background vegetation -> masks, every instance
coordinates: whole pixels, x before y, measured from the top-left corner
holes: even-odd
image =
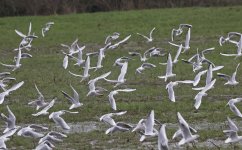
[[[8,96],[0,107],[0,112],[6,113],[6,105],[8,105],[16,116],[17,124],[23,126],[34,123],[41,124],[53,129],[54,123],[48,116],[33,117],[31,114],[36,110],[26,104],[31,100],[37,98],[37,93],[34,87],[35,82],[48,101],[54,97],[59,98],[50,112],[69,108],[69,104],[60,91],[71,92],[70,83],[76,88],[84,105],[77,109],[80,114],[72,115],[65,115],[64,119],[72,125],[80,124],[80,129],[83,122],[94,122],[98,128],[89,132],[80,132],[70,133],[63,143],[56,144],[57,149],[116,149],[150,149],[157,144],[155,137],[148,142],[140,143],[138,134],[129,132],[105,135],[105,130],[109,127],[99,122],[99,117],[106,113],[112,112],[108,102],[107,93],[102,97],[86,97],[88,89],[87,82],[79,83],[80,79],[74,77],[69,74],[68,70],[82,75],[83,69],[73,65],[71,59],[69,67],[66,71],[62,66],[63,57],[61,43],[70,44],[78,37],[80,45],[86,45],[85,53],[96,51],[103,46],[106,36],[114,32],[121,32],[121,39],[130,34],[132,35],[129,41],[124,45],[113,51],[107,51],[106,56],[103,62],[104,68],[95,72],[91,71],[90,80],[105,72],[112,71],[109,79],[116,79],[121,69],[112,66],[115,59],[121,56],[128,56],[128,51],[136,51],[143,52],[153,46],[163,48],[174,56],[177,49],[169,45],[171,29],[178,27],[179,23],[188,23],[193,25],[191,35],[191,49],[180,57],[186,59],[196,53],[196,49],[202,50],[211,47],[215,47],[215,51],[205,56],[217,65],[224,65],[223,73],[232,74],[237,64],[241,62],[242,58],[235,59],[219,55],[220,52],[231,53],[236,51],[236,47],[226,43],[222,48],[218,43],[219,37],[231,31],[242,32],[241,26],[242,22],[241,15],[242,7],[213,7],[209,8],[191,8],[157,9],[119,12],[74,14],[68,15],[8,17],[0,18],[0,62],[13,64],[13,57],[17,54],[12,50],[17,47],[21,39],[15,32],[14,28],[27,34],[29,22],[32,22],[32,29],[39,38],[33,40],[33,47],[30,52],[34,57],[30,59],[21,59],[21,69],[12,72],[11,76],[16,77],[17,81],[26,81],[22,87]],[[214,76],[217,80],[215,88],[208,92],[208,96],[204,98],[198,113],[193,109],[194,98],[197,93],[193,91],[189,85],[180,85],[175,88],[177,103],[169,102],[164,80],[157,79],[157,75],[163,75],[165,71],[165,66],[161,66],[158,62],[166,62],[166,57],[153,58],[148,61],[156,64],[157,68],[146,70],[143,75],[135,75],[135,69],[142,64],[137,57],[130,61],[127,74],[127,83],[122,87],[137,88],[134,93],[121,93],[116,96],[118,110],[128,110],[125,116],[115,118],[116,121],[122,121],[134,124],[144,117],[154,108],[155,118],[164,123],[168,123],[167,130],[169,139],[177,128],[177,121],[176,114],[178,110],[191,125],[197,129],[200,136],[197,144],[206,143],[197,149],[218,149],[214,146],[208,147],[210,139],[221,141],[223,147],[230,147],[223,143],[226,137],[221,130],[228,128],[225,122],[227,116],[233,118],[238,126],[242,125],[241,119],[236,117],[226,105],[229,98],[241,97],[242,81],[242,67],[239,68],[237,80],[241,83],[235,87],[224,86],[225,81]],[[193,79],[195,75],[192,71],[192,67],[181,62],[174,66],[174,71],[177,75],[173,80]],[[9,149],[33,149],[34,145],[31,139],[16,136],[7,143]],[[153,34],[154,42],[148,44],[135,33],[148,33],[153,27],[157,27]],[[41,37],[41,29],[48,20],[56,22],[45,37]],[[113,86],[101,80],[98,85],[103,86],[111,91]],[[96,57],[91,57],[91,67],[96,64]],[[0,71],[8,71],[5,67],[0,66]],[[237,107],[242,111],[242,105],[238,102]],[[204,86],[204,76],[199,86]],[[0,126],[5,127],[4,121],[0,121]],[[183,36],[178,38],[180,42],[185,38]],[[170,140],[174,145],[178,140]]]
[[[223,6],[242,5],[242,0],[0,0],[0,16],[37,15],[63,14],[70,13],[93,12],[103,11],[122,10],[142,9],[159,8],[187,7],[195,6],[202,7],[207,6],[205,7],[212,6]]]

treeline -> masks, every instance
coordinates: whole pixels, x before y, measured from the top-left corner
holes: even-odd
[[[94,12],[103,11],[122,10],[141,9],[160,8],[183,7],[199,6],[203,7],[216,6],[223,6],[240,5],[242,4],[242,0],[0,0],[0,16],[10,16],[33,15],[41,15],[62,14],[71,13]]]

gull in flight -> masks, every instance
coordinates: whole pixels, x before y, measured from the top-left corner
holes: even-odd
[[[112,117],[114,116],[118,116],[123,115],[128,111],[123,111],[121,112],[113,113],[109,113],[104,115],[100,117],[100,121],[101,121],[109,125],[111,125],[111,127],[106,130],[105,133],[106,134],[113,133],[117,131],[129,131],[132,127],[131,125],[121,122],[115,122]]]
[[[60,117],[62,115],[66,113],[67,111],[67,113],[71,113],[75,114],[79,112],[73,112],[65,110],[59,110],[61,111],[53,112],[49,115],[49,119],[53,119],[53,120],[57,125],[61,126],[61,128],[65,130],[69,130],[70,128],[70,126],[66,123],[64,119]]]
[[[220,53],[221,55],[226,56],[235,56],[235,59],[238,57],[242,56],[242,35],[241,33],[239,42],[236,43],[236,44],[238,48],[237,49],[237,53],[235,54],[228,54]]]
[[[72,104],[69,109],[71,110],[72,109],[77,108],[83,105],[84,104],[79,102],[80,97],[79,99],[79,94],[77,92],[73,87],[71,84],[70,86],[73,92],[73,97],[67,94],[66,92],[62,91],[61,91],[63,94]]]
[[[228,103],[227,102],[226,106],[229,105],[231,111],[237,116],[241,118],[242,118],[242,115],[240,111],[235,105],[237,103],[242,101],[242,98],[237,98],[233,99],[230,99]]]
[[[80,66],[86,61],[84,60],[83,59],[83,51],[85,48],[85,46],[79,47],[78,43],[76,46],[77,46],[78,55],[77,59],[76,57],[72,57],[76,62],[77,63],[73,65],[76,65]]]
[[[168,150],[169,148],[168,143],[168,139],[166,133],[166,128],[165,130],[166,124],[162,124],[159,131],[158,136],[158,150]]]
[[[112,41],[118,39],[120,35],[120,33],[116,32],[115,31],[112,35],[108,35],[106,39],[105,40],[105,44],[111,43]]]
[[[158,78],[165,79],[166,82],[167,80],[167,78],[176,76],[177,75],[172,73],[172,69],[173,65],[172,60],[170,53],[169,53],[167,61],[166,74],[163,76],[158,76]]]
[[[32,25],[30,21],[29,27],[28,34],[26,35],[19,31],[15,29],[15,31],[21,38],[22,36],[22,41],[20,42],[18,50],[19,49],[20,49],[24,48],[28,50],[31,50],[28,48],[31,48],[31,42],[32,42],[34,38],[39,38],[33,34],[34,35],[31,35]]]
[[[5,130],[4,129],[3,133],[7,133],[9,131],[13,129],[18,128],[18,126],[16,126],[16,118],[12,111],[10,110],[9,106],[7,106],[8,114],[9,114],[7,118],[7,116],[5,116],[2,112],[0,117],[4,122],[5,120],[5,122],[7,126]]]
[[[104,79],[111,74],[111,70],[110,72],[104,74],[96,78],[89,81],[88,83],[89,87],[89,91],[87,95],[87,96],[92,95],[98,96],[101,95],[103,95],[99,92],[105,91],[107,90],[101,87],[96,87],[95,85],[98,80]]]
[[[205,72],[207,72],[206,81],[205,87],[210,84],[211,80],[212,82],[213,74],[213,70],[212,65],[209,65],[209,69]],[[201,90],[205,88],[203,87],[200,87],[196,88],[191,88],[194,90]]]
[[[175,96],[173,87],[178,85],[179,81],[175,81],[175,82],[170,81],[166,86],[167,92],[168,90],[169,99],[173,102],[175,102]]]
[[[42,36],[45,37],[46,32],[48,32],[49,31],[51,26],[54,25],[54,22],[47,22],[43,28],[42,29]]]
[[[122,65],[121,71],[119,75],[117,80],[111,80],[104,78],[104,80],[105,80],[112,83],[116,83],[117,84],[113,87],[116,87],[126,82],[125,76],[127,72],[128,64],[128,62],[124,62],[123,67]]]
[[[7,141],[11,139],[9,137],[13,136],[18,129],[19,127],[16,128],[14,128],[8,131],[7,132],[0,136],[0,149],[5,150],[7,150],[7,147],[5,143]]]
[[[154,128],[155,121],[154,116],[154,110],[151,110],[151,111],[148,116],[146,120],[144,125],[145,127],[145,131],[141,137],[140,140],[140,142],[143,142],[146,138],[153,137],[158,135],[158,131]]]
[[[144,52],[143,56],[142,57],[141,53],[137,52],[129,52],[129,55],[134,56],[139,56],[140,57],[140,61],[143,62],[147,61],[149,59],[145,56],[149,53],[150,53],[155,50],[155,47],[153,47],[149,49]]]
[[[97,69],[99,69],[103,67],[102,65],[102,62],[105,56],[104,57],[104,53],[103,50],[100,49],[98,53],[98,58],[96,67],[94,67],[96,72]]]
[[[226,35],[228,36],[226,37],[221,36],[219,39],[219,45],[222,46],[225,42],[238,43],[235,41],[231,40],[231,37],[232,39],[235,35],[236,36],[240,37],[241,35],[241,33],[235,32],[230,32]]]
[[[82,78],[80,82],[82,82],[82,81],[87,79],[88,77],[89,79],[90,73],[89,75],[90,63],[90,56],[87,56],[85,63],[85,66],[83,75],[79,75],[71,72],[70,71],[68,72],[74,76],[79,77],[81,77]]]
[[[117,90],[111,91],[108,96],[111,107],[113,110],[117,110],[116,106],[116,102],[114,98],[114,95],[118,94],[120,92],[131,92],[137,90],[135,89],[119,89]]]
[[[216,79],[215,79],[208,84],[196,95],[194,99],[195,99],[195,102],[194,107],[197,109],[200,107],[202,99],[203,96],[207,96],[207,93],[206,92],[212,88],[213,88],[216,81]]]
[[[240,62],[237,66],[235,72],[231,75],[233,76],[225,75],[227,74],[217,73],[218,76],[223,78],[227,80],[227,82],[223,85],[237,85],[239,82],[236,81],[236,76],[238,68],[240,64]]]
[[[55,102],[56,98],[54,99],[46,106],[40,111],[34,114],[31,115],[35,116],[44,115],[48,115],[49,114],[48,110],[53,107]]]
[[[69,50],[68,55],[72,56],[74,54],[78,53],[77,47],[78,43],[77,45],[78,39],[77,39],[70,45],[72,46],[69,46],[65,44],[61,44],[61,46],[68,49]]]
[[[64,141],[60,138],[68,137],[66,135],[59,132],[53,131],[49,131],[51,132],[48,132],[45,136],[40,139],[38,143],[40,144],[44,142],[44,141],[55,142],[60,142]]]
[[[141,66],[136,69],[136,73],[137,73],[141,74],[142,72],[143,71],[147,68],[155,68],[156,66],[156,65],[149,63],[143,63]]]
[[[174,36],[178,36],[178,35],[182,34],[184,26],[185,27],[189,28],[188,29],[186,36],[185,43],[183,47],[184,48],[183,53],[189,50],[190,48],[190,43],[189,45],[190,41],[191,31],[192,25],[186,24],[180,24],[179,27],[179,29],[175,30],[177,29],[173,29],[172,32],[171,37],[173,42],[173,40]],[[170,44],[175,45],[173,46],[177,46],[177,45],[170,42]]]
[[[24,81],[22,81],[14,85],[9,89],[5,89],[4,92],[0,93],[0,103],[1,105],[4,101],[5,97],[9,95],[11,92],[16,90],[21,87],[24,83]]]
[[[150,57],[164,56],[166,55],[166,53],[163,49],[159,48],[154,48],[154,50],[153,50],[149,53]]]
[[[152,36],[153,32],[155,29],[155,27],[150,31],[149,36],[149,37],[139,33],[136,33],[141,36],[147,40],[147,42],[152,42],[153,41],[153,37]]]
[[[129,40],[129,38],[132,36],[130,35],[126,37],[122,40],[114,44],[109,46],[108,49],[114,49],[118,47],[119,45],[124,43]]]
[[[239,131],[239,130],[235,123],[228,117],[227,117],[229,128],[229,130],[223,130],[223,131],[228,137],[225,141],[225,143],[233,143],[237,142],[242,141],[242,136],[238,136],[237,132]]]
[[[14,71],[19,68],[21,67],[20,61],[21,59],[21,51],[19,48],[17,58],[15,64],[16,65],[11,65],[2,63],[0,62],[3,66],[13,69],[11,70]]]
[[[36,132],[36,128],[37,129],[47,130],[48,128],[43,126],[32,124],[28,126],[21,129],[17,132],[17,135],[20,136],[35,138],[40,138],[44,136],[44,134]]]
[[[113,66],[118,66],[122,67],[124,63],[130,60],[131,58],[123,56],[118,58],[117,58],[114,63]]]
[[[36,106],[36,110],[40,110],[38,109],[45,107],[50,103],[48,102],[43,101],[45,100],[43,95],[39,90],[36,84],[35,83],[35,87],[39,96],[38,97],[37,99],[28,103],[28,105],[35,105]]]
[[[171,36],[171,41],[174,41],[174,37],[177,36],[181,35],[183,32],[183,28],[185,27],[189,29],[190,28],[192,28],[192,25],[188,24],[180,24],[178,29],[172,29]]]
[[[178,145],[180,146],[193,141],[197,139],[199,136],[200,135],[192,135],[192,133],[191,132],[188,124],[184,119],[178,111],[177,115],[178,119],[179,127],[182,132],[182,138],[179,142]]]
[[[202,75],[203,75],[208,71],[206,70],[198,72],[194,79],[195,80],[190,80],[178,81],[181,83],[189,84],[193,84],[193,86],[197,86],[200,81]]]

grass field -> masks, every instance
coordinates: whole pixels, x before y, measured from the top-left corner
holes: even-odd
[[[231,31],[242,32],[241,26],[242,22],[241,15],[242,7],[227,7],[221,8],[218,7],[214,8],[190,8],[168,9],[159,9],[136,11],[65,15],[61,16],[38,16],[12,17],[0,18],[0,61],[6,63],[11,63],[16,53],[12,50],[17,47],[20,40],[19,36],[13,31],[16,29],[25,33],[28,29],[29,22],[32,22],[33,32],[40,37],[34,41],[32,50],[30,52],[34,58],[21,60],[22,66],[19,70],[14,71],[11,76],[16,77],[17,81],[25,81],[25,85],[10,95],[0,107],[0,112],[6,113],[6,105],[8,105],[16,116],[18,124],[22,125],[34,123],[50,126],[55,125],[47,116],[33,117],[31,114],[36,110],[26,105],[30,100],[36,98],[37,94],[33,84],[36,83],[41,91],[48,100],[56,96],[59,99],[51,111],[69,108],[69,104],[60,91],[63,90],[71,93],[69,86],[70,82],[77,90],[84,105],[78,109],[79,114],[75,115],[65,115],[66,122],[74,124],[91,121],[98,122],[98,118],[104,114],[112,111],[108,102],[107,93],[101,97],[86,97],[88,89],[87,82],[79,83],[80,79],[71,76],[68,72],[68,70],[81,74],[83,70],[75,66],[71,63],[66,71],[62,66],[63,56],[61,52],[61,43],[70,44],[78,37],[80,45],[86,45],[85,52],[89,52],[96,51],[103,46],[106,36],[114,32],[121,32],[121,39],[130,34],[132,35],[129,41],[124,45],[112,51],[108,51],[103,62],[104,68],[95,72],[91,71],[91,79],[109,71],[113,71],[109,78],[116,79],[121,69],[111,66],[119,56],[128,56],[128,51],[144,51],[153,46],[163,48],[174,56],[177,49],[169,45],[171,29],[178,27],[179,23],[187,23],[193,25],[191,33],[191,48],[188,53],[183,54],[179,57],[185,59],[195,54],[198,47],[200,50],[212,47],[215,47],[215,51],[207,55],[207,58],[211,60],[217,65],[223,65],[226,67],[220,72],[231,74],[233,73],[237,64],[241,62],[241,58],[235,59],[219,55],[220,52],[236,51],[236,48],[228,44],[220,47],[218,43],[219,36],[226,34]],[[157,65],[157,68],[145,71],[144,75],[135,75],[135,69],[142,64],[137,57],[129,62],[126,86],[130,88],[136,88],[137,90],[131,93],[121,93],[116,96],[118,110],[127,110],[127,114],[114,120],[123,121],[134,124],[144,117],[154,108],[155,114],[155,118],[164,123],[169,123],[177,125],[176,113],[179,111],[188,122],[197,127],[200,137],[197,141],[206,143],[207,139],[225,140],[226,138],[222,131],[228,127],[224,124],[227,116],[233,117],[238,125],[242,125],[240,119],[235,117],[228,107],[224,107],[230,98],[240,97],[242,88],[241,83],[234,87],[228,86],[224,86],[225,81],[214,76],[217,80],[215,88],[208,92],[208,96],[203,98],[203,102],[197,113],[193,106],[194,102],[194,98],[197,92],[194,92],[189,85],[179,85],[175,90],[177,103],[173,103],[169,101],[165,88],[166,82],[156,77],[165,73],[165,67],[158,64],[160,62],[166,62],[166,57],[153,58],[148,61]],[[68,134],[68,138],[64,139],[63,143],[55,144],[58,149],[116,149],[150,149],[149,144],[140,143],[138,134],[128,132],[122,133],[115,133],[112,135],[105,135],[106,126],[100,122],[101,129],[88,132],[83,132]],[[173,80],[193,79],[195,74],[192,71],[192,67],[181,62],[174,66],[174,73],[178,74]],[[32,149],[34,146],[31,139],[14,136],[7,144],[10,149]],[[154,33],[154,42],[147,44],[143,39],[136,35],[136,32],[143,33],[148,33],[153,27],[157,27]],[[41,28],[47,21],[55,21],[54,25],[44,39],[41,35]],[[168,139],[171,139],[172,135],[176,129],[168,126],[167,129]],[[104,86],[110,91],[113,89],[111,84],[102,81],[97,84]],[[200,128],[198,127],[208,123],[217,124],[217,127],[210,127]],[[240,66],[237,78],[238,82],[242,82],[242,70]],[[197,149],[217,149],[217,146],[209,147],[205,144]],[[96,57],[91,57],[91,66],[96,65]],[[152,139],[150,145],[156,147],[156,139]],[[4,67],[0,66],[0,71],[7,71]],[[242,104],[237,104],[238,108],[242,109]],[[200,86],[204,83],[205,77],[203,77]],[[0,125],[4,126],[3,121],[0,121]],[[171,144],[178,141],[171,140]],[[193,147],[184,147],[192,150]]]

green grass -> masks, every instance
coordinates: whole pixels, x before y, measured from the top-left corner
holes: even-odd
[[[62,67],[63,56],[60,50],[63,49],[60,45],[62,43],[70,45],[77,37],[80,45],[86,45],[85,52],[96,51],[103,46],[106,36],[114,32],[121,32],[121,39],[130,34],[133,35],[126,45],[122,46],[115,50],[106,52],[106,57],[103,62],[104,68],[95,72],[91,71],[91,79],[101,74],[112,71],[112,73],[109,78],[116,79],[120,71],[119,67],[111,67],[115,59],[121,56],[128,56],[128,51],[144,51],[153,46],[164,48],[167,52],[171,52],[173,57],[176,51],[176,49],[169,45],[171,28],[177,28],[180,23],[188,23],[193,25],[191,36],[191,49],[180,57],[185,59],[196,53],[197,47],[200,50],[211,47],[215,47],[215,51],[210,54],[206,55],[208,59],[214,61],[216,65],[223,65],[226,67],[220,72],[231,74],[234,72],[237,63],[241,62],[241,58],[236,59],[225,57],[218,54],[222,52],[235,51],[235,47],[228,44],[222,47],[219,46],[218,41],[219,36],[224,35],[231,31],[242,32],[241,26],[242,22],[241,17],[242,7],[227,7],[221,8],[218,7],[214,8],[189,8],[167,9],[157,9],[137,11],[116,12],[84,14],[77,14],[58,16],[40,16],[12,17],[0,18],[0,61],[6,63],[11,63],[13,58],[16,54],[13,49],[17,47],[20,39],[13,30],[16,29],[24,33],[27,32],[29,23],[31,20],[33,32],[40,37],[34,41],[32,50],[30,52],[34,58],[21,60],[22,67],[14,72],[13,71],[11,76],[16,77],[18,81],[25,81],[25,85],[10,95],[0,107],[0,112],[6,113],[6,104],[10,107],[16,116],[18,124],[33,123],[52,123],[47,116],[41,116],[36,118],[31,115],[36,110],[26,105],[30,100],[36,98],[37,94],[34,87],[35,82],[41,91],[47,99],[58,98],[57,103],[51,110],[52,111],[69,108],[69,104],[60,91],[63,90],[69,93],[72,91],[69,86],[70,82],[77,90],[81,97],[84,106],[78,109],[79,114],[75,115],[68,115],[64,116],[67,122],[98,121],[98,118],[104,114],[112,111],[108,103],[107,92],[101,97],[86,97],[88,89],[87,82],[79,83],[80,79],[71,76],[67,70],[77,73],[82,74],[82,69],[77,67],[70,61],[69,67],[66,71]],[[189,123],[198,125],[203,122],[218,123],[224,123],[227,116],[234,117],[229,108],[225,106],[229,98],[233,98],[233,95],[240,95],[242,87],[240,84],[235,87],[224,86],[225,81],[217,78],[215,88],[208,92],[208,96],[203,98],[203,102],[197,113],[193,106],[196,92],[192,91],[190,86],[186,85],[180,85],[175,88],[177,102],[173,103],[168,100],[167,93],[165,89],[166,83],[156,77],[165,73],[165,67],[158,64],[160,62],[166,62],[166,57],[153,58],[148,61],[157,65],[158,67],[154,69],[146,70],[143,75],[135,75],[135,69],[141,64],[137,56],[129,64],[128,69],[126,86],[130,88],[137,88],[135,92],[116,95],[117,108],[120,110],[128,110],[127,114],[114,120],[136,123],[142,118],[146,116],[150,110],[155,109],[155,118],[165,123],[177,124],[176,113],[179,111]],[[62,144],[56,144],[58,149],[74,148],[75,149],[110,149],[118,146],[124,149],[130,148],[131,149],[144,148],[140,142],[138,134],[130,133],[116,133],[110,136],[104,134],[106,126],[100,131],[96,131],[85,133],[78,133],[70,135],[66,138]],[[174,66],[174,72],[178,75],[171,80],[178,80],[193,79],[195,75],[192,71],[192,67],[181,62]],[[208,138],[212,138],[224,140],[226,138],[221,129],[217,130],[208,130],[203,129],[198,131],[200,135],[199,142],[205,141]],[[16,137],[7,144],[9,148],[17,147],[21,150],[23,145],[29,149],[33,148],[33,144],[28,142],[29,139]],[[148,33],[153,27],[157,27],[153,34],[155,39],[153,43],[146,44],[141,38],[135,32]],[[55,21],[54,25],[44,38],[41,37],[41,28],[47,21]],[[108,89],[109,91],[113,89],[112,85],[100,80],[98,84]],[[237,80],[242,83],[242,69],[239,68]],[[168,137],[170,140],[175,129],[169,129],[168,125]],[[95,66],[97,57],[91,57],[91,66]],[[97,144],[92,147],[89,142],[97,140]],[[0,66],[0,71],[7,71],[4,67]],[[206,77],[203,77],[200,86],[204,83]],[[114,138],[113,144],[107,143]],[[242,105],[238,104],[238,108],[242,109]],[[1,120],[0,124],[5,125]],[[239,121],[238,117],[234,120]],[[154,138],[153,142],[157,142]]]

